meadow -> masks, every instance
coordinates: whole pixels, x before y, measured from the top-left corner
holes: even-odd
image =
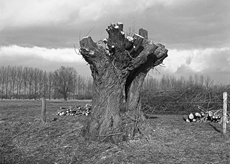
[[[133,140],[116,145],[109,143],[87,141],[80,135],[80,131],[85,120],[86,116],[55,116],[61,106],[66,107],[74,105],[84,105],[90,101],[47,101],[47,121],[45,124],[40,121],[41,105],[41,100],[0,100],[0,164],[33,164],[35,163],[48,164],[116,164],[120,163],[127,164],[145,164],[149,163],[158,164],[209,164],[230,164],[230,125],[227,123],[227,133],[224,137],[222,133],[222,126],[217,123],[188,123],[183,120],[183,115],[177,114],[154,114],[151,119],[147,119],[147,123],[142,127],[144,136],[138,137]]]

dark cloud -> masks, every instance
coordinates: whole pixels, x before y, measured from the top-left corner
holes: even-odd
[[[96,41],[102,39],[104,39],[107,35],[105,30],[109,22],[103,24],[103,28],[100,23],[96,22],[93,22],[89,23],[85,23],[84,26],[78,25],[77,26],[71,25],[67,25],[53,26],[55,27],[50,26],[44,27],[36,26],[24,28],[10,28],[0,31],[0,46],[16,45],[30,47],[36,46],[40,47],[53,48],[72,48],[75,44],[78,48],[79,46],[79,42],[81,38],[87,35],[89,35]]]
[[[55,48],[68,47],[73,47],[73,46],[78,40],[78,34],[74,30],[66,28],[66,29],[62,28],[58,28],[46,27],[47,28],[41,27],[29,27],[31,28],[13,29],[15,28],[8,29],[3,31],[3,34],[0,34],[1,39],[0,40],[0,44],[4,46],[11,45],[16,45],[28,47],[38,46],[39,47]]]
[[[164,6],[160,5],[151,7],[145,14],[140,24],[145,24],[149,21],[148,26],[151,30],[151,38],[158,41],[158,40],[163,42],[171,48],[182,49],[219,47],[230,46],[230,22],[226,19],[230,17],[230,1],[223,1],[207,0],[201,1],[196,0],[192,1],[181,1],[175,2],[175,4],[171,6]]]
[[[68,20],[64,22],[45,25],[40,25],[24,27],[16,27],[6,28],[0,31],[0,45],[10,45],[14,44],[19,45],[31,45],[49,47],[71,47],[79,42],[80,38],[86,35],[90,35],[96,41],[107,36],[105,29],[111,22],[115,23],[119,21],[124,22],[124,28],[127,32],[135,31],[137,32],[140,27],[146,28],[149,32],[149,38],[156,42],[161,42],[167,45],[168,48],[185,49],[198,48],[223,47],[230,46],[230,21],[226,18],[230,17],[230,1],[202,0],[204,1],[195,0],[183,1],[179,0],[174,2],[171,4],[165,5],[161,3],[151,3],[147,6],[131,10],[127,5],[127,11],[124,6],[130,3],[123,3],[123,7],[116,5],[122,9],[118,10],[111,9],[111,11],[104,9],[105,15],[101,14],[96,20],[86,20],[84,21],[80,20],[79,9],[69,15]],[[140,3],[134,1],[133,6]]]

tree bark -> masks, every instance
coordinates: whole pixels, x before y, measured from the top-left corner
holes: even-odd
[[[101,140],[108,139],[112,139],[112,141],[116,142],[120,140],[120,135],[116,135],[109,137],[107,136],[120,132],[120,119],[121,121],[120,114],[120,110],[122,98],[123,90],[122,80],[120,79],[114,80],[114,74],[108,74],[110,73],[106,74],[109,76],[107,80],[100,84],[100,90],[97,95],[99,95],[94,99],[94,103],[93,113],[90,121],[89,132],[89,133],[92,137],[92,139]]]
[[[141,111],[141,99],[140,94],[143,84],[145,78],[150,69],[153,68],[158,65],[163,61],[165,57],[168,57],[166,55],[161,58],[157,57],[162,55],[159,54],[167,54],[167,51],[163,45],[159,44],[157,44],[158,48],[154,51],[154,55],[149,55],[146,62],[135,69],[130,73],[127,79],[125,88],[126,96],[126,101],[127,115],[133,122],[132,121],[133,126],[129,126],[128,132],[127,132],[129,135],[129,139],[132,139],[135,135],[139,131],[138,124],[143,122],[144,121],[144,117]],[[139,34],[143,34],[144,35],[148,33],[146,32],[142,32],[145,30],[141,29],[140,28]],[[148,35],[143,37],[148,38]]]
[[[108,33],[109,37],[103,41],[93,42],[92,38],[87,36],[80,41],[80,52],[84,59],[89,63],[93,78],[93,98],[92,103],[93,111],[84,130],[84,134],[90,138],[90,139],[103,141],[110,140],[116,143],[128,138],[133,137],[138,130],[137,125],[141,117],[141,113],[140,90],[143,84],[144,79],[149,70],[155,66],[160,64],[167,56],[167,51],[164,46],[160,45],[161,44],[156,45],[151,41],[148,40],[148,33],[145,29],[140,29],[139,34],[136,34],[132,37],[126,37],[123,31],[123,23],[118,23],[116,24],[111,24],[106,30]],[[126,110],[125,114],[121,114],[121,108],[124,92],[125,94]]]

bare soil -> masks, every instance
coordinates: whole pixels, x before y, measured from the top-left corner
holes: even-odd
[[[110,143],[96,142],[90,142],[86,141],[81,137],[80,132],[82,125],[87,116],[57,116],[55,115],[61,106],[84,105],[89,101],[47,101],[47,123],[43,124],[40,120],[41,106],[41,101],[37,100],[32,101],[4,100],[0,100],[0,164],[32,164],[36,163],[41,164],[116,164],[172,164],[230,164],[230,124],[227,125],[227,133],[224,137],[222,133],[222,126],[217,123],[190,123],[184,122],[181,115],[154,115],[148,119],[146,124],[141,127],[144,136],[137,137],[133,140],[116,145]]]

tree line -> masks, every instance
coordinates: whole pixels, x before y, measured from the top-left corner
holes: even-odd
[[[42,97],[45,97],[49,99],[59,99],[64,98],[65,100],[70,99],[90,99],[92,90],[92,82],[91,78],[87,78],[78,74],[76,70],[72,67],[66,67],[62,66],[58,69],[54,71],[44,71],[40,69],[36,68],[29,67],[15,66],[2,66],[0,69],[0,99],[38,99]]]
[[[187,78],[186,78],[183,76],[176,78],[175,76],[171,75],[164,75],[159,79],[158,79],[151,77],[146,78],[143,85],[143,91],[149,90],[149,89],[157,91],[162,90],[160,91],[171,90],[177,90],[184,89],[189,87],[196,86],[207,88],[213,87],[217,85],[209,76],[205,76],[201,74],[193,74],[195,75],[191,75]]]
[[[92,79],[89,77],[85,77],[78,74],[74,67],[66,67],[62,66],[58,69],[54,71],[47,72],[37,68],[17,66],[2,66],[0,69],[0,99],[38,99],[42,97],[46,97],[48,99],[92,99]],[[180,89],[189,87],[194,86],[201,86],[206,88],[214,86],[214,81],[210,77],[201,75],[192,75],[187,78],[181,76],[180,78],[176,78],[173,76],[167,75],[163,75],[161,79],[151,78],[146,78],[143,85],[142,92],[146,92],[148,90],[153,90],[157,91],[162,90]]]

